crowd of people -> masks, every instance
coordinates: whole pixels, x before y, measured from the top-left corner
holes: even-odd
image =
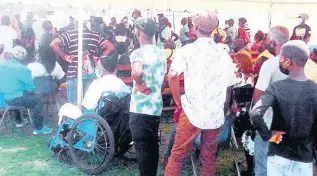
[[[241,111],[233,98],[233,89],[247,86],[254,88],[253,97],[247,112],[247,118],[252,121],[252,128],[246,130],[253,130],[254,152],[245,146],[248,168],[243,174],[248,176],[285,175],[295,175],[312,176],[314,153],[316,145],[317,89],[317,48],[310,50],[307,44],[311,36],[311,29],[305,22],[309,17],[304,13],[298,17],[300,24],[294,28],[292,36],[286,27],[280,26],[272,27],[268,32],[258,31],[252,40],[246,17],[239,18],[237,29],[232,18],[225,22],[226,28],[220,29],[217,13],[206,11],[182,19],[179,35],[173,30],[168,18],[161,13],[154,19],[144,18],[139,10],[132,12],[133,24],[129,24],[128,17],[124,17],[119,24],[114,16],[107,26],[101,17],[92,17],[84,22],[83,37],[83,86],[84,98],[78,109],[97,109],[99,99],[105,91],[119,92],[127,85],[115,75],[118,64],[131,65],[132,70],[133,86],[131,94],[129,127],[136,150],[140,176],[156,176],[159,157],[158,130],[163,107],[162,90],[166,81],[170,86],[176,109],[174,116],[175,124],[168,150],[163,162],[166,176],[180,175],[184,161],[193,149],[196,137],[201,133],[201,142],[199,158],[201,163],[200,176],[215,175],[218,141],[226,117],[237,116]],[[75,17],[69,17],[69,24],[58,30],[41,13],[38,20],[33,20],[33,14],[29,13],[26,21],[22,23],[19,16],[1,13],[0,40],[0,93],[7,105],[14,106],[21,106],[31,109],[33,113],[33,134],[48,134],[54,130],[43,124],[43,106],[41,93],[37,92],[35,82],[37,78],[51,76],[56,84],[56,89],[66,83],[67,101],[77,106],[78,36],[78,25]],[[22,127],[29,122],[18,112],[13,111],[17,122],[16,127]],[[184,74],[184,92],[180,91],[179,77]],[[167,73],[168,81],[164,80]],[[171,63],[170,69],[167,63]]]

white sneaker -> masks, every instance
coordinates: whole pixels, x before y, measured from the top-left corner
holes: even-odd
[[[16,125],[17,128],[21,128],[22,127],[28,123],[28,120],[24,118],[23,118],[22,122],[17,124]]]

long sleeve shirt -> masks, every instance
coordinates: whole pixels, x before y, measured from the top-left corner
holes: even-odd
[[[301,82],[288,79],[279,81],[272,83],[261,97],[261,98],[250,113],[251,119],[256,129],[263,140],[268,141],[272,135],[272,131],[283,131],[287,133],[283,135],[282,141],[280,144],[270,143],[269,147],[268,156],[277,155],[292,160],[302,162],[312,162],[313,160],[312,154],[313,150],[313,139],[316,135],[317,99],[317,85],[310,80]],[[273,120],[271,128],[270,130],[264,122],[263,116],[265,112],[270,106],[273,108]]]
[[[30,70],[17,59],[13,58],[9,59],[5,59],[0,61],[0,91],[3,95],[5,100],[12,100],[19,97],[22,97],[24,91],[33,91],[35,90],[35,86],[33,78]]]

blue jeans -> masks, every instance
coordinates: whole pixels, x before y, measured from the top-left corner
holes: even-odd
[[[268,156],[267,163],[267,169],[268,176],[312,176],[313,174],[313,164],[312,162],[310,163],[299,162],[291,160],[275,155],[276,156]]]
[[[263,141],[259,134],[256,134],[256,136],[254,140],[254,149],[255,171],[255,175],[258,176],[267,176],[267,154],[268,150],[269,142],[267,142]]]
[[[43,109],[43,105],[41,97],[33,93],[25,91],[22,97],[19,97],[12,100],[7,100],[6,103],[11,106],[19,106],[28,108],[32,110],[34,114],[33,114],[32,118],[33,122],[33,126],[34,130],[41,130],[43,127],[43,115],[42,117]]]
[[[165,157],[169,157],[171,153],[172,147],[173,149],[175,134],[176,136],[176,130],[177,126],[175,122],[172,126],[172,128],[169,135],[169,140],[167,150],[165,154]]]
[[[67,90],[67,94],[68,102],[75,105],[77,104],[77,83],[78,79],[76,78],[71,78],[66,80]],[[92,81],[92,79],[83,79],[83,94],[84,92],[84,95],[87,90],[89,86]]]

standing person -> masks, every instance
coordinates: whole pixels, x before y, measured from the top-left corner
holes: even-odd
[[[172,31],[168,25],[168,19],[166,17],[162,17],[160,18],[159,19],[159,28],[158,33],[157,46],[162,49],[164,49],[166,47],[167,41],[171,40],[172,35]]]
[[[237,35],[237,30],[234,26],[234,20],[232,19],[231,18],[228,22],[229,27],[228,28],[226,32],[227,34],[227,38],[230,38],[231,40],[232,41],[236,39]]]
[[[309,18],[309,16],[307,14],[303,13],[298,16],[299,22],[300,24],[294,28],[293,33],[291,39],[292,40],[305,40],[308,36],[310,34],[311,30],[310,25],[309,27],[306,23],[306,20],[310,19]]]
[[[4,51],[8,50],[12,48],[13,48],[15,40],[17,40],[18,36],[16,31],[12,28],[10,26],[10,17],[6,15],[5,15],[1,18],[0,35],[0,43],[4,45]]]
[[[164,52],[152,43],[152,39],[156,32],[156,23],[150,19],[139,19],[135,22],[136,36],[141,46],[140,48],[133,51],[130,57],[130,59],[132,66],[132,76],[134,80],[130,106],[130,127],[132,134],[133,142],[134,140],[137,153],[137,159],[139,167],[140,176],[156,176],[159,156],[158,133],[160,118],[163,106],[161,90],[167,68]]]
[[[10,24],[9,26],[15,30],[17,34],[17,38],[20,39],[21,39],[21,30],[23,30],[19,27],[19,23],[15,16],[12,15],[5,11],[0,10],[0,20],[1,20],[3,16],[9,16],[10,20]]]
[[[21,21],[20,15],[18,14],[16,14],[15,17],[17,21],[19,28],[19,29],[23,29],[23,25]]]
[[[67,80],[67,91],[68,101],[73,104],[77,104],[77,81],[78,59],[78,29],[67,31],[66,32],[51,42],[51,47],[61,58],[69,63],[68,69],[66,74]],[[111,52],[114,48],[112,44],[103,38],[99,33],[91,31],[84,24],[83,35],[83,48],[84,52],[83,61],[83,67],[85,67],[83,70],[83,87],[84,93],[95,76],[94,71],[94,65],[96,62],[93,58],[95,56],[99,57],[97,54],[97,48],[104,50],[104,56]],[[64,48],[64,51],[61,49]]]
[[[132,12],[133,23],[137,22],[135,21],[142,16],[141,11],[140,11],[136,9],[135,9],[133,13]],[[137,41],[139,40],[137,40],[135,35],[133,35],[134,39],[133,37],[133,49],[138,49],[140,46],[139,42]],[[133,30],[135,30],[135,25],[133,24]],[[135,34],[135,31],[131,32],[134,34]]]
[[[304,69],[306,77],[316,83],[317,83],[317,48],[314,48],[311,53],[310,59],[307,60],[307,62],[305,66],[305,71]]]
[[[244,41],[244,45],[246,46],[247,45],[251,42],[249,34],[246,29],[247,29],[246,26],[247,20],[243,17],[239,19],[239,23],[238,34],[237,38],[238,38]]]
[[[224,115],[224,111],[228,109],[228,105],[230,97],[227,96],[227,91],[234,79],[234,69],[232,61],[228,53],[216,44],[210,36],[213,30],[217,28],[219,22],[215,12],[204,11],[204,13],[200,13],[192,17],[195,31],[198,38],[194,43],[186,45],[177,52],[170,69],[169,74],[169,82],[172,92],[174,100],[180,113],[177,124],[176,134],[171,156],[169,157],[165,172],[165,176],[177,176],[181,173],[183,162],[194,148],[193,143],[197,136],[201,133],[201,142],[200,159],[202,166],[200,172],[202,176],[211,176],[215,174],[216,170],[216,156],[218,144],[217,139],[225,120]],[[185,83],[185,94],[180,97],[179,86],[179,75],[184,73]]]
[[[267,166],[267,175],[272,176],[278,175],[297,176],[313,176],[313,140],[316,136],[317,128],[316,129],[317,105],[317,85],[310,80],[307,79],[304,73],[304,67],[309,56],[309,47],[302,41],[295,40],[288,42],[282,46],[281,50],[279,66],[282,72],[289,72],[289,78],[284,80],[275,82],[270,85],[262,95],[260,99],[255,106],[251,113],[251,119],[261,138],[265,141],[270,142],[268,153]],[[273,108],[273,120],[272,127],[268,128],[264,121],[264,115],[267,109],[272,106]]]
[[[259,76],[255,88],[253,98],[253,103],[256,103],[260,98],[263,92],[268,88],[270,84],[277,81],[286,79],[288,76],[287,74],[282,72],[279,68],[280,52],[281,46],[286,43],[289,39],[289,32],[287,28],[282,26],[278,26],[271,28],[268,34],[268,44],[272,49],[272,53],[275,57],[271,58],[264,62],[260,70]],[[254,153],[255,161],[255,176],[267,176],[267,158],[268,142],[262,140],[260,136],[257,134],[254,140],[255,145],[254,149],[255,155]],[[272,121],[272,114],[273,116],[272,108],[269,108],[266,113],[264,117],[266,125],[270,128]]]
[[[69,16],[69,24],[63,28],[64,31],[73,30],[75,30],[77,28],[78,24],[77,25],[77,20],[71,16]]]
[[[109,27],[111,27],[113,31],[116,30],[117,22],[115,17],[113,17],[112,16],[111,21],[109,25]]]
[[[17,46],[10,50],[10,57],[6,58],[0,62],[0,82],[3,84],[0,84],[0,90],[3,94],[3,97],[6,103],[11,106],[20,106],[30,108],[34,113],[32,117],[33,121],[33,134],[47,134],[52,132],[54,130],[43,125],[43,115],[42,117],[43,109],[43,105],[41,101],[41,98],[34,94],[35,86],[34,81],[32,77],[31,72],[23,63],[24,59],[25,59],[27,54],[25,49],[21,46]],[[16,118],[17,122],[16,127],[22,127],[29,122],[25,119],[22,119],[20,115],[17,115]]]
[[[188,20],[187,18],[183,18],[181,21],[182,26],[183,26],[181,30],[180,31],[180,40],[184,46],[190,39],[189,37],[189,33]]]

